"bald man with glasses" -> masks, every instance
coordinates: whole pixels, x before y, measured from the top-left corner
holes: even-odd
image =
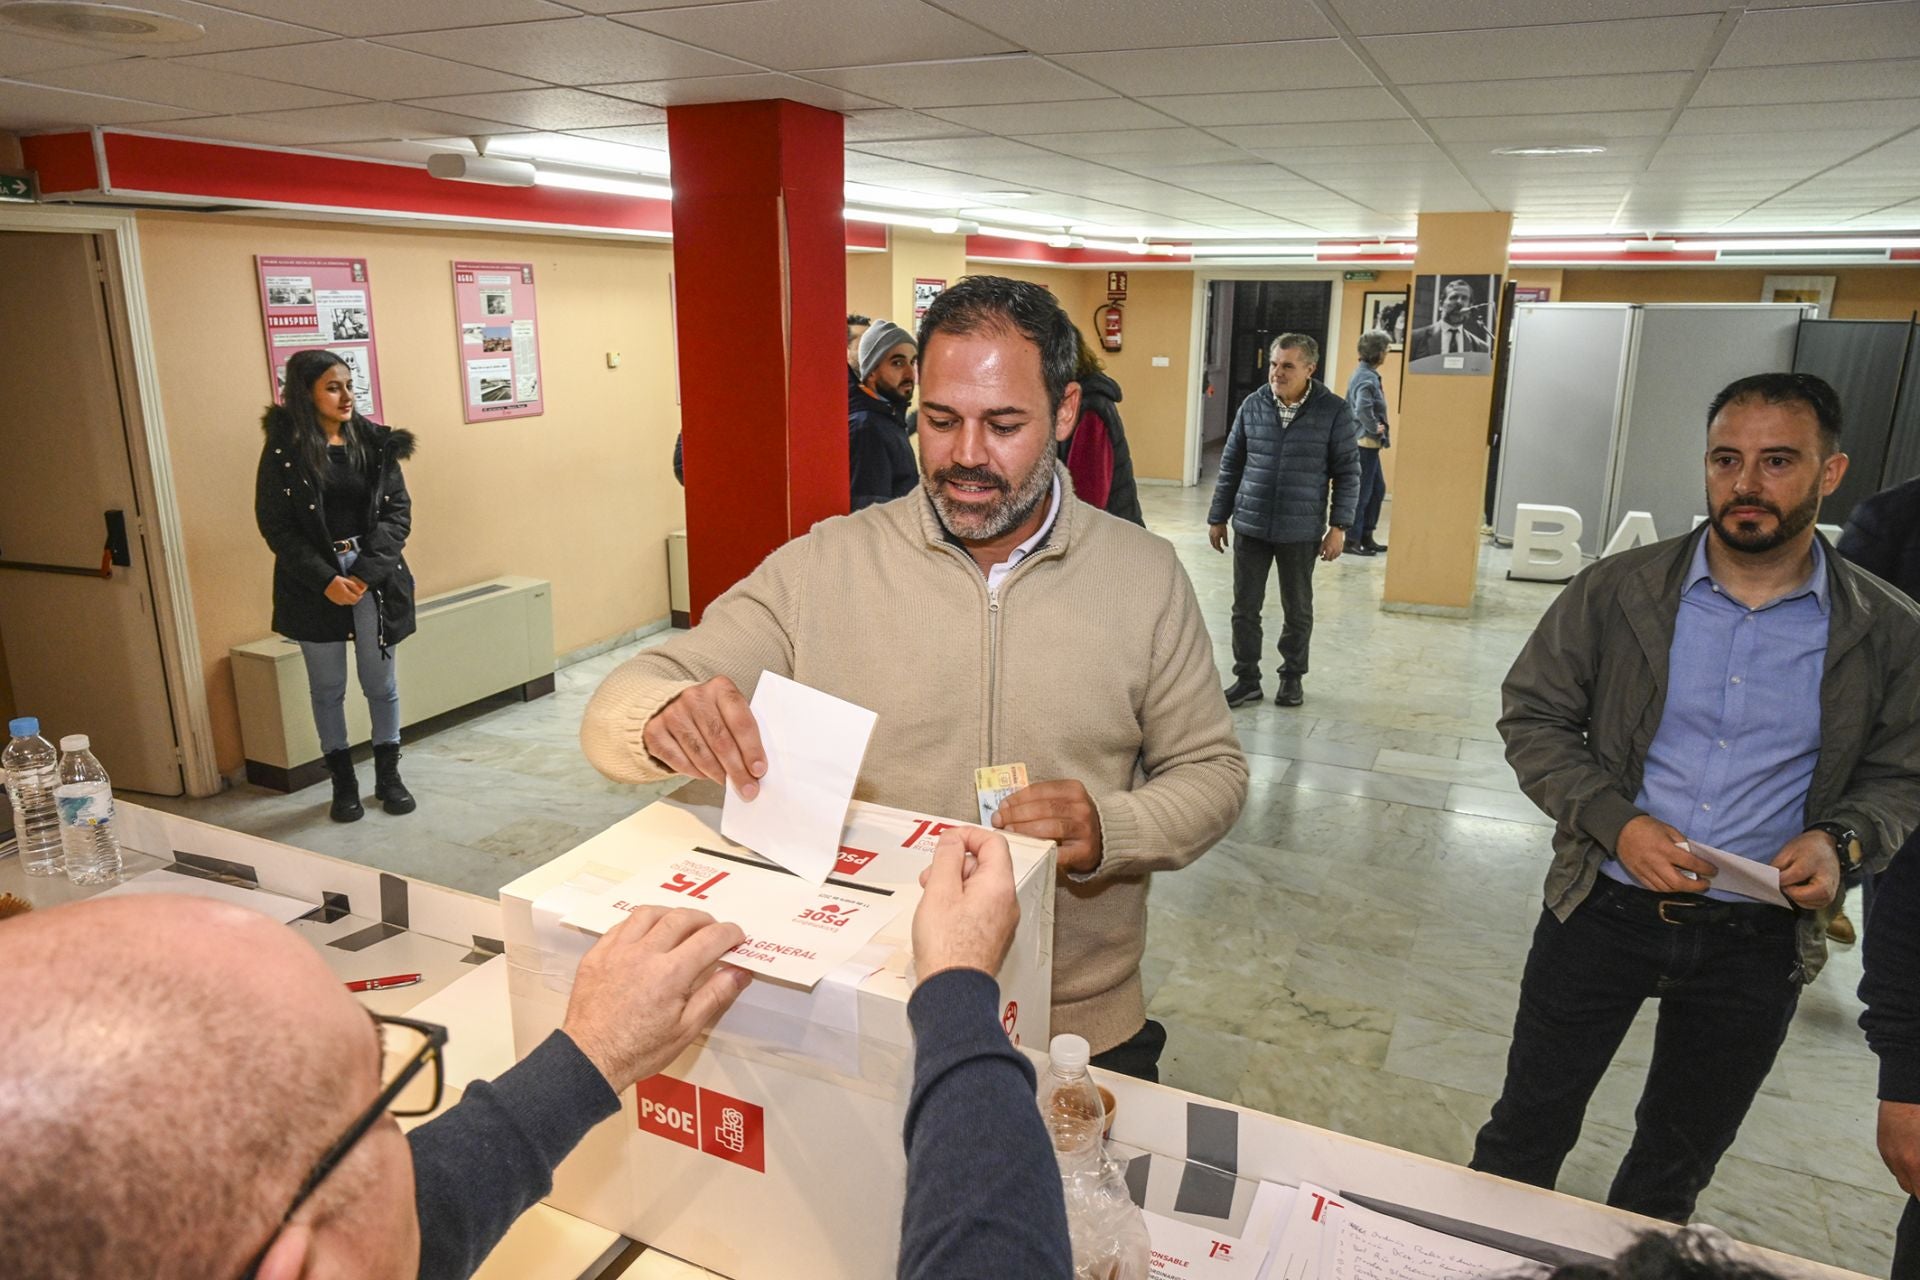
[[[0,1189],[0,1275],[12,1280],[139,1276],[153,1280],[468,1277],[519,1216],[550,1191],[552,1171],[592,1127],[618,1111],[621,1092],[666,1067],[731,1005],[750,977],[720,961],[744,934],[697,911],[641,908],[582,958],[562,1027],[496,1080],[470,1084],[456,1106],[404,1135],[392,1117],[429,1114],[440,1104],[444,1027],[368,1014],[299,934],[247,909],[187,896],[105,897],[0,922]],[[1033,1098],[1034,1072],[1001,1032],[994,979],[1019,919],[1005,838],[957,828],[941,840],[913,926],[920,984],[908,1009],[916,1030],[916,1088],[906,1135],[909,1173],[901,1275],[996,1274],[1063,1277],[1071,1271],[1058,1174]]]

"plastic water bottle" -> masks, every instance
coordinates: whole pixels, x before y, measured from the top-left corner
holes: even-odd
[[[1148,1280],[1151,1247],[1142,1212],[1132,1201],[1119,1170],[1104,1154],[1105,1106],[1088,1072],[1090,1047],[1083,1037],[1064,1033],[1051,1040],[1049,1069],[1038,1086],[1038,1103],[1053,1143],[1062,1179],[1076,1280]]]
[[[86,735],[70,735],[60,739],[59,781],[54,793],[59,816],[66,875],[75,884],[101,884],[117,882],[122,868],[121,852],[113,827],[114,803],[109,776],[90,750],[90,741]]]
[[[40,727],[36,717],[21,717],[8,722],[11,739],[0,759],[13,811],[13,823],[17,848],[24,871],[30,875],[49,876],[61,874],[62,866],[62,840],[54,793],[58,777],[58,756],[52,744],[39,735]]]

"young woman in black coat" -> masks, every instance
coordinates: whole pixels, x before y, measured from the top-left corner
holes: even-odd
[[[400,465],[416,447],[413,433],[376,424],[354,410],[350,370],[337,354],[323,350],[302,350],[287,361],[281,404],[267,408],[262,423],[266,438],[256,482],[256,520],[275,557],[272,629],[299,643],[307,669],[314,718],[333,784],[332,819],[346,823],[364,816],[345,715],[347,647],[352,642],[359,679],[371,713],[377,796],[388,814],[405,814],[417,807],[398,771],[400,715],[392,647],[415,630],[414,583],[402,553],[410,530],[410,502]]]

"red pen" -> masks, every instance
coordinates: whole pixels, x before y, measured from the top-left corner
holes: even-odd
[[[422,981],[422,975],[417,972],[349,982],[345,984],[348,991],[358,993],[401,988],[417,984]]]

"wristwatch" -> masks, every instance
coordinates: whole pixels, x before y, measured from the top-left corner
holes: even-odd
[[[1858,875],[1863,868],[1864,858],[1863,846],[1858,832],[1849,826],[1835,822],[1815,822],[1806,829],[1826,832],[1835,842],[1838,861],[1843,879],[1850,879]]]

